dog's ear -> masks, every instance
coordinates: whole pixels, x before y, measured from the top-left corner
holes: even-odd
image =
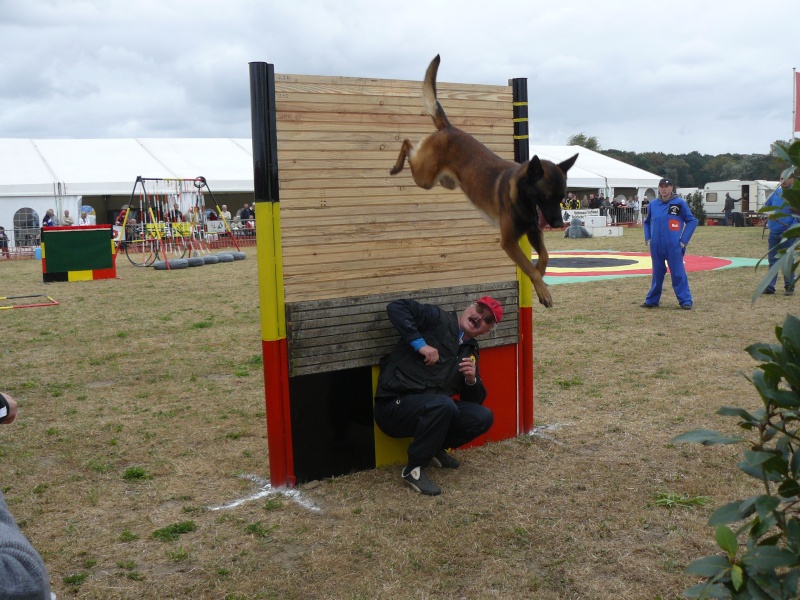
[[[537,181],[544,176],[544,170],[541,163],[537,155],[530,159],[527,170],[527,178],[532,181]]]
[[[558,166],[565,175],[568,170],[572,167],[578,158],[577,152],[574,156],[558,164]]]

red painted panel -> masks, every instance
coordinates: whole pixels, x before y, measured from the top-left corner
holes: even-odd
[[[271,341],[262,340],[268,439],[270,474],[270,481],[273,487],[294,487],[295,481],[292,446],[290,403],[288,379],[288,359],[286,338]]]
[[[116,279],[116,267],[106,269],[97,269],[93,271],[93,280],[106,279]]]
[[[517,345],[508,345],[480,350],[480,374],[489,395],[483,404],[494,412],[494,424],[488,433],[476,439],[466,446],[479,446],[489,441],[497,441],[514,437],[518,434],[517,357]]]

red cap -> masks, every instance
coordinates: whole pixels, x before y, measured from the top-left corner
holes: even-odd
[[[495,321],[499,323],[502,318],[504,313],[502,307],[498,301],[488,296],[485,296],[478,299],[477,302],[487,307],[491,311],[495,318]]]

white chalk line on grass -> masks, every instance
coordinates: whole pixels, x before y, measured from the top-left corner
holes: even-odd
[[[546,433],[548,431],[557,431],[566,425],[556,423],[554,424],[547,424],[539,426],[536,426],[527,434],[531,437],[536,437],[561,445],[563,443]]]
[[[251,481],[260,487],[254,494],[223,505],[213,507],[209,507],[209,510],[226,510],[235,508],[243,504],[273,495],[281,495],[292,500],[302,507],[313,512],[321,512],[321,509],[312,501],[306,498],[297,489],[277,488],[273,488],[271,484],[265,479],[256,475],[248,474],[242,474],[238,477]]]

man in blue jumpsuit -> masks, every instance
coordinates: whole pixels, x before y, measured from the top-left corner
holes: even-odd
[[[686,201],[674,193],[674,184],[672,180],[665,178],[660,180],[658,197],[649,203],[647,216],[644,221],[644,231],[645,243],[649,244],[652,262],[652,284],[644,302],[641,306],[645,308],[654,308],[659,306],[664,278],[669,267],[673,289],[682,309],[691,310],[693,301],[683,260],[686,248],[698,224]]]
[[[768,260],[770,268],[778,261],[778,253],[780,249],[785,249],[793,243],[791,239],[782,239],[783,233],[790,227],[797,223],[797,219],[783,199],[783,189],[791,188],[795,179],[795,174],[791,173],[785,180],[781,179],[781,185],[768,199],[764,206],[777,208],[775,214],[781,218],[769,218],[766,225],[769,229],[768,248]],[[794,291],[794,281],[784,276],[785,295],[792,295]],[[777,272],[763,293],[769,295],[775,294],[775,288],[777,281]]]

